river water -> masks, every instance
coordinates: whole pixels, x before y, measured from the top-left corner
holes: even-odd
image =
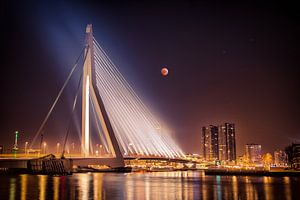
[[[69,176],[56,177],[43,175],[30,175],[0,176],[0,200],[9,199],[9,200],[18,199],[24,200],[29,199],[101,199],[106,199],[110,200],[117,199],[134,199],[141,200],[146,199],[163,200],[168,199],[172,200],[179,199],[215,199],[219,200],[224,199],[234,200],[247,199],[262,199],[271,200],[275,199],[284,200],[300,199],[300,177],[265,177],[243,176],[205,176],[203,172],[199,171],[182,171],[178,172],[158,172],[136,173],[80,173]]]

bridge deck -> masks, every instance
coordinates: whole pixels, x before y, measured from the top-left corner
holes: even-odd
[[[98,165],[107,165],[113,167],[117,167],[124,166],[124,161],[120,162],[120,160],[115,160],[115,162],[111,162],[112,157],[108,156],[105,157],[91,156],[87,158],[82,157],[78,155],[69,155],[65,157],[73,161],[73,165],[79,166]],[[42,156],[39,157],[35,155],[34,156],[30,156],[18,155],[18,157],[14,157],[13,155],[7,155],[3,156],[3,154],[0,158],[0,168],[27,168],[28,159],[29,160],[36,159],[41,157]],[[138,156],[136,157],[131,156],[133,157],[126,156],[128,157],[124,157],[124,160],[147,160],[166,161],[171,162],[182,163],[195,162],[182,158],[176,158],[154,157],[149,157],[151,156],[143,157]],[[58,154],[57,157],[59,157]]]

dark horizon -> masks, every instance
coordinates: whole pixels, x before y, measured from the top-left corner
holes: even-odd
[[[13,145],[13,132],[18,129],[21,133],[21,143],[33,137],[67,76],[84,43],[84,33],[86,24],[93,23],[95,37],[137,93],[163,125],[171,129],[177,142],[186,153],[199,153],[201,128],[210,124],[217,125],[227,122],[236,124],[237,155],[244,153],[244,145],[248,143],[257,143],[262,145],[263,152],[272,152],[277,148],[283,148],[293,142],[300,142],[299,122],[300,118],[299,70],[300,44],[299,9],[291,2],[245,2],[211,3],[188,1],[142,2],[113,3],[79,2],[74,3],[68,2],[33,2],[23,3],[3,2],[1,8],[1,24],[2,72],[0,88],[2,93],[0,104],[1,112],[0,145]],[[54,141],[64,136],[60,135],[51,138],[52,133],[65,131],[65,120],[69,114],[74,88],[69,88],[58,108],[48,125],[48,140]],[[168,77],[162,77],[159,70],[166,66],[169,70]]]

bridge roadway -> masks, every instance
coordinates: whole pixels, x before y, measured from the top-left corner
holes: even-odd
[[[137,156],[139,157],[124,157],[124,160],[136,160],[134,159],[141,160],[150,160],[165,161],[180,163],[186,163],[193,162],[194,164],[194,161],[192,161],[182,158],[174,158],[158,157],[151,157],[149,156],[145,157],[141,157]]]
[[[42,155],[40,156],[24,156],[19,155],[15,157],[11,154],[2,155],[0,157],[0,169],[7,168],[18,168],[22,169],[27,168],[27,164],[29,160],[36,159],[42,157]],[[92,164],[95,165],[105,165],[111,157],[92,157],[84,158],[77,155],[71,156],[73,155],[69,155],[65,157],[68,159],[72,159],[73,165],[82,166],[87,166]],[[131,156],[126,156],[128,157],[124,157],[124,160],[147,160],[160,161],[164,161],[180,163],[187,163],[191,162],[194,163],[196,162],[192,161],[182,158],[172,158],[158,157],[152,156],[154,157],[147,156],[143,157],[139,156],[135,157]],[[59,158],[58,154],[57,157]]]

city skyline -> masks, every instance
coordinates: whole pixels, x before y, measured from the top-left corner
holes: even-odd
[[[299,64],[297,47],[299,43],[298,36],[299,31],[295,26],[294,12],[288,8],[278,15],[276,11],[278,4],[265,8],[265,4],[251,3],[221,6],[213,3],[207,4],[178,2],[171,5],[167,3],[159,6],[150,3],[126,5],[92,3],[88,5],[63,3],[56,5],[49,5],[45,3],[13,5],[7,2],[2,26],[5,27],[3,45],[4,73],[8,75],[1,78],[1,91],[5,94],[1,100],[1,139],[3,143],[13,145],[13,132],[19,129],[21,139],[32,138],[65,77],[67,72],[83,44],[84,26],[91,21],[95,24],[97,37],[121,71],[144,101],[150,106],[166,128],[171,128],[178,144],[188,153],[199,153],[201,127],[210,124],[219,124],[225,122],[231,122],[236,124],[237,155],[242,155],[245,143],[261,143],[265,152],[272,152],[299,140],[299,130],[297,124],[299,120],[298,93],[299,84],[298,79],[299,72],[296,68]],[[50,122],[50,126],[58,127],[48,132],[61,132],[64,128],[63,120],[69,113],[61,112],[56,114],[59,120]],[[166,66],[169,70],[168,77],[162,77],[159,70]],[[248,19],[243,24],[238,18]],[[238,34],[234,31],[236,27],[240,27]],[[110,12],[117,13],[111,18]],[[61,111],[66,105],[60,105]],[[84,8],[91,11],[85,13]],[[252,10],[258,5],[258,10]],[[236,11],[229,15],[231,10]]]

